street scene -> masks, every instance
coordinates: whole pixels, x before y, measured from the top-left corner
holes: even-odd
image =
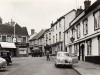
[[[100,0],[0,0],[0,75],[100,75]]]
[[[1,69],[0,71],[0,75],[81,75],[78,73],[70,67],[62,67],[56,68],[54,64],[54,60],[51,56],[51,61],[46,61],[46,57],[20,57],[22,58],[18,57],[20,58],[15,58],[11,59],[13,60],[13,63],[11,64],[6,68]]]

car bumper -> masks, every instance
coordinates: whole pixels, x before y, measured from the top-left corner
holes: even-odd
[[[69,63],[59,62],[54,63],[57,65],[72,65],[72,63],[67,62]]]

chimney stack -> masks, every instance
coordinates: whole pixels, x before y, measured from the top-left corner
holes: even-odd
[[[86,10],[90,7],[91,3],[91,1],[87,0],[85,0],[84,3],[84,9]]]
[[[81,7],[77,9],[76,16],[78,16],[83,10],[81,6],[79,6]]]
[[[51,27],[53,26],[53,22],[52,20]]]
[[[35,30],[33,29],[31,29],[31,34],[32,36],[35,32]]]
[[[100,0],[96,0],[99,2],[100,2]]]

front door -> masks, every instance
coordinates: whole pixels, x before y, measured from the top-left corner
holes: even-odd
[[[83,43],[80,48],[80,60],[84,61],[84,48],[85,48]]]

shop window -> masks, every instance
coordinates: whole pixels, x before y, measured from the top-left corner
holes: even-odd
[[[74,53],[76,57],[77,55],[78,49],[78,45],[76,44],[74,44]]]
[[[87,42],[87,55],[91,55],[92,47],[91,41],[92,42],[93,41],[89,40]]]
[[[71,57],[72,53],[72,46],[70,44],[69,49],[69,54]]]
[[[26,43],[26,37],[22,37],[22,42],[25,43]]]
[[[98,43],[99,49],[98,50],[100,56],[100,34],[98,37]]]
[[[2,42],[6,42],[6,36],[2,36]]]

